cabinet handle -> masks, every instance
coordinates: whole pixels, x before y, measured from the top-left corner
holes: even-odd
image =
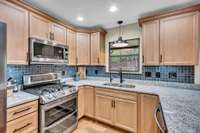
[[[144,64],[144,54],[142,57],[142,61]]]
[[[97,61],[99,65],[100,61],[99,57],[98,56]]]
[[[115,101],[113,99],[113,106],[115,109]]]
[[[163,58],[161,54],[160,56],[160,62],[162,62],[162,58]]]
[[[16,115],[23,112],[30,110],[32,107],[28,107],[28,108],[23,109],[19,111],[14,112],[13,115]]]
[[[54,33],[50,32],[50,40],[54,40]]]
[[[161,113],[160,106],[160,104],[155,108],[154,113],[154,118],[159,129],[160,129],[161,133],[166,133],[166,128],[161,126],[161,125],[158,120],[157,115],[158,111],[159,112]]]
[[[25,128],[26,128],[32,124],[33,123],[29,123],[19,128],[14,130],[13,133],[19,132],[21,130]]]

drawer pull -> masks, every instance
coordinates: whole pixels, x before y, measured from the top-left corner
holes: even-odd
[[[30,110],[32,107],[27,107],[29,108],[26,108],[22,110],[14,112],[13,115],[16,115],[23,112]]]
[[[19,132],[21,130],[25,128],[26,128],[32,124],[33,123],[29,123],[25,125],[24,126],[14,130],[13,133]]]

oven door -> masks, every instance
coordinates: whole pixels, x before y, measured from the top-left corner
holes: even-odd
[[[41,126],[41,133],[69,133],[73,131],[77,126],[77,99],[75,95],[71,95],[71,96],[63,98],[43,106],[42,107],[41,117],[39,118],[42,118],[41,122],[42,122],[40,126]]]
[[[66,64],[67,62],[67,53],[68,49],[64,45],[54,44],[51,42],[37,39],[33,38],[31,38],[30,41],[30,46],[29,50],[30,54],[30,63],[33,64]]]

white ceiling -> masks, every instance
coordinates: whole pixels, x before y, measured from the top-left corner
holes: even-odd
[[[137,19],[141,16],[148,14],[151,12],[158,11],[162,9],[165,9],[187,5],[191,5],[193,4],[200,3],[200,0],[24,0],[27,2],[42,10],[50,15],[62,20],[78,26],[85,27],[103,26],[105,28],[111,28],[117,26],[116,22],[119,20],[123,20],[126,24],[137,22]],[[118,11],[114,13],[109,12],[109,8],[111,5],[115,5],[118,7]],[[85,21],[81,22],[77,21],[77,16],[83,16]]]

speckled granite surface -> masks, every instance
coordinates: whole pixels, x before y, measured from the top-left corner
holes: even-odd
[[[18,92],[13,94],[15,95],[7,97],[7,108],[13,107],[27,102],[33,101],[39,99],[39,97],[25,92],[21,91]]]
[[[168,130],[169,133],[200,133],[200,103],[199,105],[200,99],[200,90],[199,85],[183,84],[172,83],[152,82],[142,81],[128,80],[127,83],[131,83],[135,85],[136,85],[136,87],[130,89],[117,87],[109,87],[111,88],[122,90],[140,92],[154,94],[158,95],[160,97],[160,101],[162,106],[166,123]],[[105,86],[102,84],[109,80],[105,78],[95,78],[91,77],[93,78],[88,78],[88,80],[84,80],[76,82],[70,80],[66,81],[67,83],[68,84],[77,86],[86,85],[90,85],[100,87],[105,87],[110,88],[108,87],[110,86]]]

